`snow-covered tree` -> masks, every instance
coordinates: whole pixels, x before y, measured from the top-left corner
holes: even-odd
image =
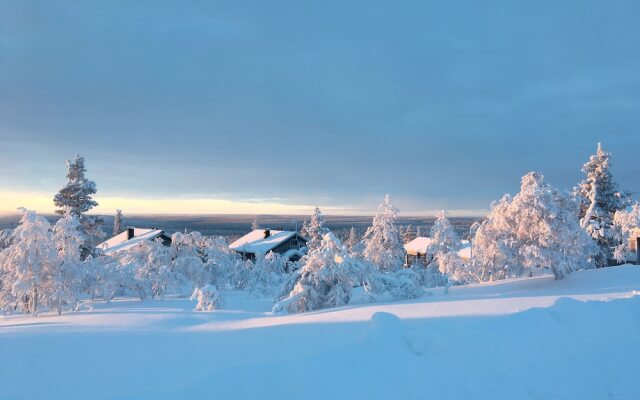
[[[329,232],[323,236],[320,245],[305,255],[301,261],[303,265],[286,288],[285,296],[273,306],[273,313],[296,313],[331,307],[335,307],[347,304],[350,298],[350,291],[354,284],[354,277],[355,261],[333,233]]]
[[[55,294],[51,292],[50,278],[57,272],[59,261],[51,226],[47,220],[33,211],[22,209],[23,214],[19,224],[13,233],[12,245],[0,253],[0,308],[6,312],[12,312],[17,311],[37,315],[40,310],[50,307],[53,303],[52,298]]]
[[[2,229],[4,230],[0,230],[0,251],[10,246],[11,244],[12,239],[13,235],[13,229]]]
[[[351,227],[349,231],[348,235],[344,243],[347,248],[349,252],[353,253],[356,245],[360,242],[360,240],[354,227]]]
[[[446,212],[443,210],[437,214],[437,217],[430,231],[430,235],[433,240],[430,247],[429,252],[434,255],[440,253],[450,253],[458,250],[461,244],[459,236],[455,231],[449,220],[446,216]]]
[[[381,272],[373,265],[365,263],[361,268],[365,270],[362,285],[370,301],[411,299],[419,297],[424,293],[422,287],[425,283],[425,268],[403,268],[387,272]],[[438,286],[434,284],[429,286]]]
[[[634,205],[625,210],[617,211],[614,215],[614,225],[621,236],[620,244],[615,248],[614,257],[617,261],[622,262],[626,261],[627,254],[630,252],[630,245],[631,239],[637,237],[640,233],[640,204],[636,202]]]
[[[160,297],[172,290],[180,283],[179,278],[173,270],[172,265],[170,248],[163,245],[161,239],[157,239],[152,241],[144,241],[128,249],[118,252],[117,256],[120,264],[119,269],[122,276],[130,279],[124,288],[126,292],[137,295],[142,299]]]
[[[268,297],[273,298],[279,291],[286,278],[285,275],[286,260],[279,254],[270,251],[265,255],[258,253],[254,262],[245,263],[243,271],[244,275],[242,279],[244,283],[244,287],[252,297]]]
[[[492,204],[491,212],[478,229],[475,236],[472,268],[479,269],[470,271],[482,280],[489,280],[537,274],[546,271],[551,271],[558,280],[574,270],[592,266],[591,256],[595,248],[593,242],[579,225],[576,217],[577,207],[570,197],[561,193],[543,181],[543,176],[532,171],[523,177],[520,192],[512,198],[507,194],[498,202]]]
[[[197,301],[194,311],[213,311],[220,308],[222,304],[222,300],[218,292],[217,288],[213,285],[208,285],[196,288],[193,292],[190,299],[193,301]]]
[[[421,226],[417,226],[416,228],[415,237],[423,237],[423,233],[422,228]]]
[[[481,282],[481,281],[473,269],[468,266],[458,254],[458,253],[453,252],[451,253],[438,253],[431,264],[437,268],[438,274],[432,271],[432,280],[429,282],[435,282],[437,283],[431,286],[441,286],[444,284],[462,285]],[[425,286],[429,286],[429,284],[425,282]]]
[[[82,262],[80,250],[81,246],[85,239],[83,235],[81,226],[77,216],[68,211],[61,217],[53,227],[54,241],[59,259],[55,266],[56,266],[49,278],[48,284],[50,288],[52,296],[51,301],[55,304],[58,314],[62,314],[61,313],[66,304],[75,307],[78,303],[78,298],[83,288],[85,270],[85,266]]]
[[[403,243],[407,243],[414,239],[416,237],[412,226],[410,225],[405,225],[407,226],[402,226],[400,227],[400,231]]]
[[[189,285],[189,291],[192,292],[194,288],[201,288],[208,284],[212,283],[211,270],[205,266],[205,255],[206,239],[197,231],[186,233],[174,233],[172,237],[171,250],[172,248],[173,269],[176,279],[176,286]]]
[[[123,232],[122,221],[122,210],[118,209],[117,208],[116,213],[116,214],[114,218],[114,224],[112,233],[114,237],[122,232]]]
[[[82,246],[81,251],[83,258],[89,255],[94,247],[105,236],[100,227],[103,221],[100,217],[86,215],[86,213],[99,204],[92,197],[97,191],[95,182],[87,179],[85,175],[86,171],[84,157],[76,155],[75,160],[67,160],[67,184],[54,196],[54,204],[59,208],[55,211],[61,215],[68,211],[77,217],[82,227],[82,232],[85,240]]]
[[[598,266],[606,266],[608,260],[613,258],[613,248],[619,245],[620,233],[613,225],[613,218],[616,211],[624,210],[630,200],[627,194],[620,191],[617,184],[614,180],[610,170],[611,164],[610,160],[611,154],[603,150],[599,142],[596,154],[591,156],[588,162],[584,164],[582,170],[586,177],[574,190],[574,195],[579,203],[578,215],[582,225],[597,243],[599,247],[598,256],[596,262]]]
[[[373,219],[373,224],[365,232],[363,241],[364,245],[363,255],[365,259],[376,265],[380,271],[394,271],[398,269],[403,265],[404,253],[404,248],[401,242],[399,232],[395,222],[398,213],[398,209],[390,203],[390,195],[386,195],[384,201],[380,206],[380,210]]]
[[[253,222],[251,226],[251,228],[252,230],[256,230],[260,229],[260,225],[257,217],[256,217]]]
[[[318,207],[316,206],[312,215],[309,223],[303,225],[302,235],[308,239],[307,244],[307,248],[311,251],[319,246],[321,242],[323,237],[329,230],[324,226],[325,222],[324,216]]]

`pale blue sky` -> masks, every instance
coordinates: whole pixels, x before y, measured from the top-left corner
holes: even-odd
[[[640,192],[640,1],[433,2],[423,1],[354,2],[248,1],[165,1],[41,2],[0,0],[0,194],[10,209],[20,196],[48,197],[64,182],[64,160],[78,153],[85,155],[90,174],[109,207],[138,199],[213,199],[234,202],[247,212],[287,211],[286,206],[320,205],[337,212],[372,211],[388,191],[405,213],[423,213],[433,209],[483,210],[504,193],[517,191],[520,176],[533,169],[542,172],[553,185],[570,189],[581,177],[579,169],[600,140],[613,155],[614,172],[624,189]],[[196,211],[225,212],[212,203]],[[184,201],[165,206],[186,213]]]

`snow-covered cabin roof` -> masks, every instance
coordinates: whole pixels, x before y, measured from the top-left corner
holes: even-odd
[[[471,243],[467,240],[462,240],[461,242],[461,246],[457,253],[459,257],[463,259],[464,260],[470,260],[471,256]]]
[[[144,228],[129,228],[117,235],[99,244],[96,248],[100,249],[105,254],[109,254],[130,248],[141,242],[148,240],[153,240],[165,234],[163,230]],[[129,239],[129,229],[133,229],[133,236]]]
[[[265,233],[266,229],[256,229],[230,244],[230,249],[238,252],[255,254],[258,253],[265,254],[279,245],[285,242],[297,234],[295,231],[291,231],[269,230],[269,236],[265,238]]]
[[[432,244],[433,239],[426,237],[417,237],[404,245],[405,251],[410,255],[417,255],[418,252],[422,255],[427,254],[428,247]]]
[[[404,247],[407,254],[415,256],[418,252],[419,254],[424,255],[428,253],[428,249],[434,239],[426,237],[418,237],[413,240],[405,244]],[[462,258],[467,260],[471,258],[471,243],[467,240],[461,240],[461,246],[457,253]]]

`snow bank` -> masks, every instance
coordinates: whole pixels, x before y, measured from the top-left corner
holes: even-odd
[[[213,313],[192,313],[193,304],[181,299],[149,302],[121,301],[111,304],[87,303],[94,311],[33,319],[19,315],[0,319],[0,399],[178,399],[189,398],[328,399],[438,398],[457,399],[485,398],[640,399],[640,381],[636,378],[640,360],[640,267],[628,266],[596,270],[580,271],[559,282],[549,277],[502,281],[498,283],[452,288],[448,295],[436,288],[419,300],[388,304],[350,305],[334,310],[322,310],[299,315],[274,316],[269,313],[270,301],[244,298],[239,292],[226,292],[227,308]]]

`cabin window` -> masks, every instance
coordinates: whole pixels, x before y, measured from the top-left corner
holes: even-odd
[[[294,247],[298,247],[298,239],[296,238],[292,239],[291,238],[290,245],[290,246]]]

